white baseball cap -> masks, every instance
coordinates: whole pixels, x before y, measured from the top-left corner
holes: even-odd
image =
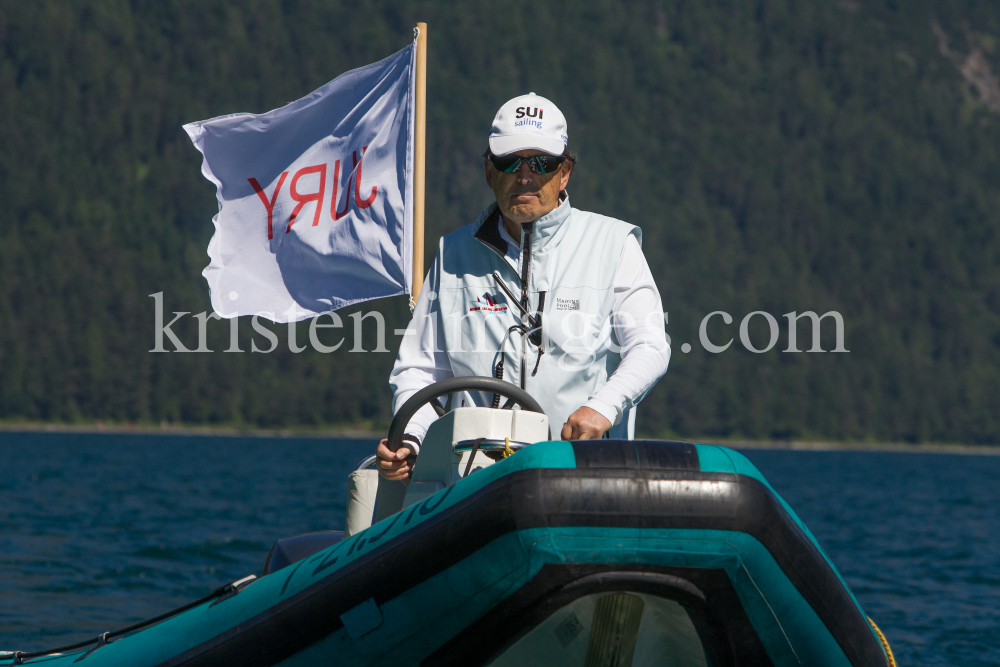
[[[515,98],[505,103],[496,114],[489,137],[489,147],[493,154],[500,156],[523,150],[537,150],[553,155],[562,155],[568,141],[566,119],[553,102],[532,92]]]

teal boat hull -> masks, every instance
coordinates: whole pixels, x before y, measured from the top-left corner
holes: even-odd
[[[881,642],[844,581],[808,529],[745,457],[724,447],[658,441],[603,441],[537,443],[334,545],[258,579],[238,591],[101,646],[26,660],[25,664],[100,666],[289,665],[501,665],[531,649],[540,664],[577,664],[597,640],[592,600],[621,592],[683,618],[689,642],[704,653],[691,665],[812,665],[836,667],[889,664]],[[634,665],[645,664],[657,633],[639,626]]]

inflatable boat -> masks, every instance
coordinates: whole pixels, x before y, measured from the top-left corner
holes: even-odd
[[[338,665],[430,666],[513,665],[637,667],[649,665],[760,666],[810,665],[829,666],[895,665],[890,650],[812,534],[746,458],[724,447],[663,441],[550,441],[547,420],[534,399],[512,385],[487,378],[459,378],[430,386],[405,404],[390,427],[390,443],[400,444],[407,420],[423,404],[459,390],[500,393],[521,409],[458,408],[438,419],[426,436],[408,486],[385,484],[368,465],[352,474],[347,533],[313,533],[277,541],[259,576],[248,576],[162,617],[54,651],[6,655],[0,663],[55,666]]]

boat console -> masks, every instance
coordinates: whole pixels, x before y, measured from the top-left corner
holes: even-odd
[[[411,418],[423,406],[443,396],[468,391],[481,391],[509,399],[502,408],[472,407],[457,408],[442,416],[432,424],[425,436],[410,479],[404,482],[385,480],[374,468],[374,457],[368,457],[350,477],[345,535],[349,537],[377,522],[434,494],[472,473],[508,456],[522,447],[549,439],[551,431],[548,419],[540,405],[525,390],[495,378],[469,376],[452,378],[434,384],[414,394],[396,413],[389,429],[389,448],[395,451],[403,444],[402,437]]]
[[[505,410],[482,407],[456,408],[436,421],[428,431],[423,443],[400,509],[404,509],[434,494],[464,477],[490,465],[523,447],[548,439],[548,420],[544,414],[522,410]],[[495,458],[488,454],[496,454]]]

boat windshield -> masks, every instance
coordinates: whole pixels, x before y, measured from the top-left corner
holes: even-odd
[[[490,667],[511,667],[529,665],[596,667],[707,667],[707,659],[700,639],[688,614],[682,606],[674,601],[643,593],[621,592],[609,593],[605,592],[585,596],[577,599],[552,614],[492,662]]]

